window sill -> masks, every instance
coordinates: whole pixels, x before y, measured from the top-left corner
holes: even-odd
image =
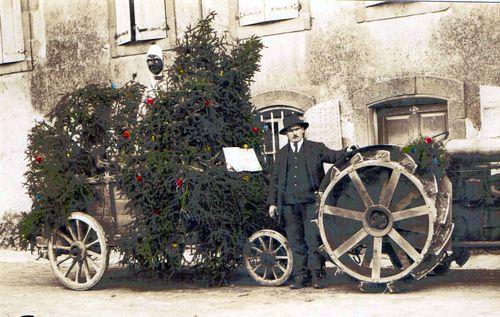
[[[34,68],[33,67],[31,60],[25,60],[23,61],[16,62],[10,63],[0,64],[0,76],[8,74],[21,72],[30,71]]]
[[[450,3],[436,2],[393,2],[389,3],[384,3],[373,6],[365,7],[364,3],[360,4],[363,6],[358,9],[356,13],[356,22],[360,23],[374,21],[396,18],[421,14],[444,11],[450,7]]]
[[[309,13],[300,13],[299,17],[294,19],[280,21],[276,21],[267,23],[244,26],[237,26],[237,36],[239,39],[243,39],[251,37],[253,35],[260,37],[279,34],[295,32],[311,29],[311,18]]]

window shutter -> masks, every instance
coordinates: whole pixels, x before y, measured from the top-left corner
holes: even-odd
[[[260,23],[265,21],[265,15],[264,0],[238,0],[239,12],[239,22],[240,26],[250,25]]]
[[[165,4],[164,0],[135,0],[134,4],[136,31],[136,40],[147,40],[165,38],[167,35],[167,29],[165,9]]]
[[[21,8],[20,0],[0,0],[0,22],[1,34],[0,38],[1,42],[0,47],[0,63],[8,63],[21,61],[25,59],[24,48],[24,43]]]
[[[120,45],[130,42],[132,38],[132,34],[130,16],[130,7],[129,0],[115,0],[116,25],[116,34],[117,44]]]
[[[299,18],[299,0],[266,0],[265,7],[265,21],[271,21],[288,19]]]

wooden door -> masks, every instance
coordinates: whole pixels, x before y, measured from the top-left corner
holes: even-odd
[[[408,143],[412,140],[420,136],[431,136],[442,132],[448,130],[447,113],[447,109],[446,104],[422,104],[418,105],[389,107],[382,108],[377,111],[378,135],[378,144],[389,144],[404,145]]]

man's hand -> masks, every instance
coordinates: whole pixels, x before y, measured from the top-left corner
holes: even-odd
[[[270,205],[269,209],[269,213],[270,217],[274,219],[275,218],[276,218],[278,214],[277,209],[278,208],[274,205]]]
[[[345,148],[345,150],[346,153],[349,153],[360,148],[359,147],[358,145],[352,145]]]

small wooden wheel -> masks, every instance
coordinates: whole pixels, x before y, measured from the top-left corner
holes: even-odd
[[[287,240],[284,236],[277,232],[272,230],[260,230],[252,235],[249,239],[245,247],[244,258],[246,269],[251,277],[262,285],[271,286],[278,286],[284,283],[290,276],[292,272],[293,262],[292,252],[290,248]]]
[[[70,216],[66,225],[55,230],[49,240],[48,249],[48,254],[51,266],[58,279],[67,287],[74,290],[88,290],[97,284],[102,277],[107,266],[109,255],[104,231],[98,222],[92,217],[86,214],[79,212],[73,212]]]

